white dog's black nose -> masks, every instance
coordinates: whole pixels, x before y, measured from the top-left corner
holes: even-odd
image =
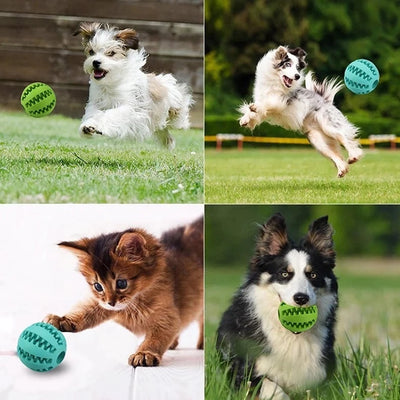
[[[94,60],[92,64],[94,68],[98,69],[100,67],[101,63],[100,61]]]
[[[300,79],[300,75],[299,74],[295,74],[295,78],[294,76],[295,80],[299,80]]]
[[[309,300],[309,296],[307,294],[303,293],[296,293],[293,297],[294,301],[299,305],[303,305],[306,304]]]

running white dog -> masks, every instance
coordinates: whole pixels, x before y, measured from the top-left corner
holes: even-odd
[[[347,119],[333,104],[334,95],[344,86],[335,79],[331,80],[326,79],[321,83],[314,81],[311,71],[305,76],[305,89],[303,85],[306,52],[302,48],[291,49],[280,45],[278,48],[270,51],[261,58],[257,65],[252,104],[244,103],[239,110],[243,114],[240,120],[240,125],[252,129],[265,121],[289,130],[299,131],[306,135],[311,144],[323,155],[332,160],[337,169],[338,177],[343,177],[348,171],[348,165],[354,163],[362,157],[362,150],[357,139],[358,128],[351,124]],[[348,158],[347,163],[342,156],[340,144],[348,151]]]
[[[97,23],[81,23],[80,28],[76,34],[81,34],[83,47],[87,58],[84,63],[84,71],[90,75],[89,99],[80,128],[80,132],[85,135],[99,134],[111,137],[128,137],[136,139],[144,139],[154,135],[165,145],[171,149],[174,145],[174,141],[168,130],[169,127],[180,129],[189,129],[189,109],[193,102],[189,89],[186,84],[178,83],[171,74],[161,74],[157,75],[144,73],[142,69],[146,62],[147,55],[143,48],[139,50],[139,42],[137,34],[134,29],[120,29]]]

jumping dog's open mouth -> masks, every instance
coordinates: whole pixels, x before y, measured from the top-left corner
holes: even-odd
[[[93,75],[96,80],[99,80],[105,77],[107,73],[108,72],[100,68],[95,68],[93,71]]]
[[[283,75],[283,81],[286,87],[289,88],[292,86],[293,80],[294,79],[291,79],[285,75]]]

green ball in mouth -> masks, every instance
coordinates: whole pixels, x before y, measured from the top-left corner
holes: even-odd
[[[308,330],[314,326],[317,320],[318,316],[318,309],[316,305],[311,306],[307,307],[299,307],[287,305],[286,303],[282,302],[279,307],[278,312],[278,316],[282,326],[291,331],[295,333],[303,332]]]

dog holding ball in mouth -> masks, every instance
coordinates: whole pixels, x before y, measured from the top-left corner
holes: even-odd
[[[138,140],[154,137],[164,145],[170,149],[174,147],[174,140],[169,132],[169,128],[182,129],[188,129],[190,125],[189,120],[189,110],[193,102],[189,87],[183,83],[178,83],[174,76],[170,74],[160,74],[146,73],[141,70],[146,63],[147,55],[144,49],[139,47],[139,37],[134,29],[120,29],[105,24],[83,22],[75,34],[82,36],[82,43],[86,57],[83,68],[90,78],[89,98],[79,131],[84,135],[91,136],[97,134],[110,137],[131,138]]]
[[[231,305],[223,315],[217,334],[217,347],[222,359],[229,364],[236,386],[250,381],[254,387],[261,381],[259,399],[288,400],[290,393],[300,393],[321,383],[334,370],[335,364],[334,344],[335,338],[334,330],[338,303],[338,285],[333,270],[335,266],[335,252],[333,248],[333,230],[328,221],[328,217],[319,218],[311,224],[305,237],[297,245],[288,238],[285,220],[281,214],[275,214],[261,227],[257,240],[255,253],[250,263],[245,281],[235,294]]]

